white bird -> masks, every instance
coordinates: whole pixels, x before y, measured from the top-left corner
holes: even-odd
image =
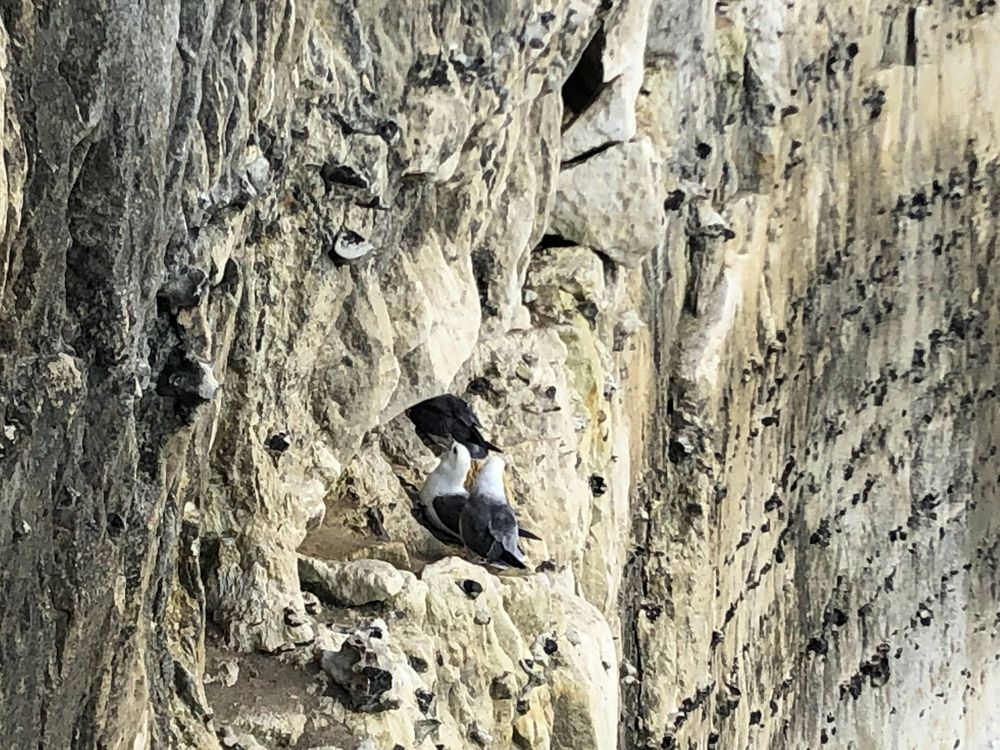
[[[500,567],[527,568],[523,553],[518,546],[519,529],[514,512],[506,498],[503,481],[505,462],[499,456],[490,455],[475,478],[471,494],[460,513],[459,528],[461,540],[469,550],[485,559],[487,563]]]
[[[469,498],[469,494],[464,485],[465,480],[471,465],[471,458],[468,450],[460,443],[453,441],[450,448],[442,455],[437,466],[426,479],[420,492],[420,500],[426,518],[435,528],[456,541],[460,541],[459,523],[461,513]]]

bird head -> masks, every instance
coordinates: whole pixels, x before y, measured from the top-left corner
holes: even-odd
[[[476,476],[474,484],[480,491],[486,491],[501,497],[506,497],[504,483],[505,461],[499,455],[491,454],[485,459],[480,470]]]
[[[447,451],[441,459],[449,468],[451,474],[457,477],[461,477],[460,482],[463,481],[469,471],[471,464],[471,457],[465,446],[453,440]]]

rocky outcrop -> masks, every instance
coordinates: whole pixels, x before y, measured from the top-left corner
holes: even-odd
[[[873,746],[986,746],[996,734],[996,467],[997,302],[989,280],[998,223],[996,99],[989,81],[1000,21],[992,7],[961,2],[937,7],[888,2],[842,8],[816,2],[668,3],[661,0],[468,2],[87,2],[68,4],[7,3],[0,13],[3,111],[0,246],[0,546],[0,716],[11,747],[598,748]],[[411,514],[411,493],[435,462],[401,415],[406,407],[447,389],[469,400],[508,460],[511,496],[520,518],[543,539],[524,543],[532,570],[495,575],[429,534]]]

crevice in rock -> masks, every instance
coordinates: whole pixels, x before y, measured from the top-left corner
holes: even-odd
[[[96,142],[81,155],[81,165],[67,202],[67,221],[72,242],[66,253],[65,278],[66,309],[72,323],[71,334],[67,340],[79,356],[100,369],[110,368],[122,355],[125,343],[122,337],[116,334],[116,302],[121,292],[116,288],[114,253],[121,236],[120,217],[125,211],[120,199],[120,177],[114,167],[118,163],[111,137],[105,137]]]
[[[331,158],[320,168],[320,176],[324,184],[326,196],[335,190],[337,186],[367,190],[370,186],[369,180],[350,165],[340,163],[335,159]]]
[[[203,600],[204,615],[207,623],[213,622],[218,602],[217,592],[213,587],[213,577],[219,566],[222,539],[216,535],[202,531],[199,539],[198,562],[198,570]]]
[[[564,130],[596,100],[604,86],[603,78],[604,74],[602,59],[606,41],[603,24],[597,31],[583,52],[576,66],[564,83],[562,89],[562,98],[564,106]]]
[[[600,145],[561,163],[562,169],[567,169],[582,163],[595,156],[606,151],[612,147],[620,144],[620,141],[611,141]]]
[[[916,23],[916,8],[911,8],[907,11],[906,32],[906,43],[904,63],[908,66],[916,66],[917,48]]]
[[[698,317],[698,293],[705,250],[705,240],[699,236],[688,236],[687,249],[689,273],[689,279],[684,291],[683,310],[693,317]]]
[[[883,66],[887,66],[891,64],[891,55],[892,43],[895,27],[895,18],[893,18],[888,21],[884,41],[882,46],[881,61],[880,61]]]
[[[594,249],[595,253],[601,261],[604,279],[606,286],[612,288],[617,284],[619,273],[619,266],[613,259],[604,252],[598,249]]]
[[[199,721],[208,721],[212,715],[210,710],[203,705],[197,694],[198,690],[195,677],[185,667],[182,663],[174,658],[173,663],[174,690],[181,701]]]
[[[740,109],[743,121],[757,127],[764,127],[770,124],[774,119],[775,105],[768,100],[768,93],[764,84],[754,69],[749,51],[744,54],[742,84],[740,92]]]
[[[536,247],[536,250],[543,250],[552,248],[573,247],[579,243],[556,234],[545,234]]]
[[[489,248],[480,248],[472,255],[472,266],[480,301],[483,318],[494,317],[498,314],[497,306],[490,301],[490,281],[494,276],[494,255]]]
[[[656,499],[665,496],[666,472],[657,470],[648,472],[642,477],[632,515],[632,550],[624,565],[619,604],[622,620],[622,659],[635,667],[635,683],[623,684],[621,698],[621,715],[626,718],[619,723],[619,745],[623,748],[641,748],[653,746],[650,732],[642,717],[642,710],[645,705],[644,689],[646,682],[644,651],[647,644],[640,628],[641,604],[649,599],[650,591],[647,564],[647,555],[655,531],[651,520]],[[643,295],[644,302],[643,317],[650,324],[652,371],[663,372],[669,365],[669,350],[666,346],[660,292],[663,288],[661,280],[669,277],[669,268],[655,253],[646,282],[649,286],[648,293]],[[669,420],[663,419],[650,426],[647,446],[650,451],[665,456],[670,434]],[[666,414],[670,396],[665,389],[658,389],[655,398],[655,414]],[[671,747],[672,738],[664,738],[661,747]]]

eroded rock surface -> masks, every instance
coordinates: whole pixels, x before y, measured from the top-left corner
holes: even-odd
[[[1000,18],[989,4],[682,3],[651,0],[268,2],[13,3],[0,10],[0,512],[0,716],[11,747],[146,748],[622,748],[881,746],[987,747],[998,734],[996,411],[997,301],[991,283],[998,229],[998,95],[990,74],[1000,47]],[[523,542],[532,570],[495,576],[428,534],[411,513],[411,494],[434,464],[401,412],[446,389],[469,400],[508,460],[512,505],[542,540]]]

